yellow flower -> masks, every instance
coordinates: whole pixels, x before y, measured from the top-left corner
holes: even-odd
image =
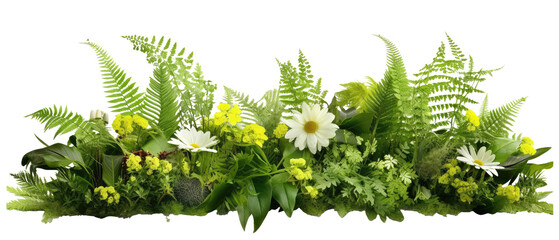
[[[146,161],[147,174],[150,175],[154,172],[152,171],[154,171],[158,169],[160,165],[160,162],[158,158],[157,157],[147,156],[146,157],[145,159]]]
[[[312,178],[312,169],[309,167],[308,166],[304,173],[305,174],[305,178],[308,180],[311,180]]]
[[[137,156],[133,154],[130,154],[126,162],[128,172],[140,171],[142,168],[142,166],[140,164],[141,160],[142,160],[140,156]]]
[[[100,195],[100,199],[103,200],[107,199],[108,197],[108,192],[106,188],[101,188],[99,193]]]
[[[534,155],[537,152],[535,148],[531,145],[525,143],[520,145],[520,151],[524,154]]]
[[[172,164],[169,162],[165,160],[161,160],[160,163],[162,167],[162,172],[165,174],[169,173],[172,169]]]
[[[522,144],[534,145],[534,143],[532,139],[528,137],[523,137],[521,143]]]
[[[138,115],[135,115],[131,118],[133,118],[133,122],[136,123],[136,124],[144,129],[147,129],[149,125],[148,121],[147,120],[143,118]]]
[[[113,203],[114,199],[112,196],[110,197],[108,197],[107,202],[108,203],[110,204]]]
[[[116,192],[113,186],[110,186],[106,188],[108,193],[110,194],[114,194]]]
[[[311,186],[305,186],[305,188],[307,191],[307,192],[311,197],[312,198],[316,198],[318,194],[318,190],[315,187]]]
[[[301,169],[295,166],[291,166],[288,170],[289,174],[294,177],[297,181],[310,180],[312,179],[312,170],[309,168],[306,169],[306,171],[304,171]]]
[[[475,130],[476,127],[479,127],[480,123],[479,118],[475,113],[475,112],[469,109],[468,109],[465,116],[469,123],[468,128],[469,131],[471,131]]]
[[[136,182],[136,177],[135,176],[131,176],[130,179],[130,181],[134,182],[135,180]]]
[[[520,188],[516,186],[510,185],[504,187],[500,184],[499,183],[497,190],[497,195],[507,197],[510,203],[513,203],[520,200]]]
[[[99,187],[98,187],[94,189],[94,193],[96,194],[100,192],[100,189],[104,188],[101,186]]]
[[[119,203],[120,195],[121,194],[117,193],[113,195],[115,196],[114,197],[115,203]]]
[[[226,123],[224,122],[229,122],[230,124],[235,125],[242,120],[241,116],[240,118],[241,110],[237,104],[235,104],[232,108],[229,104],[225,103],[220,103],[217,108],[221,111],[214,114],[214,124],[216,125],[220,125]]]
[[[230,105],[226,103],[221,103],[218,105],[218,109],[223,112],[224,112],[230,109]]]
[[[190,172],[190,167],[188,163],[187,161],[186,163],[186,158],[183,158],[181,162],[182,164],[181,170],[184,175],[188,175]]]
[[[273,133],[278,139],[283,138],[288,130],[287,124],[281,123],[274,129]]]
[[[301,158],[292,158],[294,159],[290,159],[290,163],[292,166],[301,167],[305,166],[306,162],[305,159]]]
[[[251,124],[246,126],[243,130],[243,136],[242,140],[244,143],[255,144],[261,147],[262,147],[263,143],[269,138],[265,135],[265,128],[256,124]]]

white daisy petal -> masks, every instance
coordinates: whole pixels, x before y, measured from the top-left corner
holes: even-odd
[[[336,131],[339,127],[331,122],[336,118],[333,114],[328,112],[328,109],[319,107],[321,106],[314,103],[311,107],[306,103],[302,103],[301,112],[293,111],[293,118],[282,121],[292,129],[287,131],[285,138],[294,141],[294,145],[301,150],[308,148],[310,152],[314,154],[318,148],[318,150],[329,145],[329,139],[330,139],[336,136]],[[314,122],[314,124],[306,125],[310,122]]]
[[[169,143],[173,144],[178,145],[179,148],[187,150],[193,152],[205,151],[210,152],[217,152],[216,150],[208,148],[218,144],[215,135],[213,138],[209,132],[198,131],[195,129],[183,129],[175,132],[176,139],[174,139]]]

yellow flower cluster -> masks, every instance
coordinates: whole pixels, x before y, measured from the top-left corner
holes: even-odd
[[[230,124],[235,125],[242,120],[240,116],[241,112],[241,111],[238,105],[236,103],[232,108],[229,104],[225,103],[220,103],[218,107],[220,111],[220,112],[215,113],[213,121],[215,125],[220,125],[226,123],[224,122],[229,122]]]
[[[319,192],[318,191],[315,187],[311,186],[305,186],[305,188],[307,192],[311,197],[312,198],[316,198]]]
[[[183,158],[181,161],[181,170],[184,175],[188,175],[190,172],[190,167],[187,161],[186,162],[186,158]]]
[[[172,164],[169,162],[165,160],[161,160],[160,162],[161,168],[163,173],[165,174],[169,173],[172,169]]]
[[[141,170],[142,169],[142,165],[139,163],[142,161],[141,157],[133,154],[130,154],[127,159],[126,164],[128,172],[136,172]]]
[[[458,161],[455,159],[454,159],[450,161],[450,162],[443,165],[443,168],[447,169],[446,173],[440,176],[438,180],[439,183],[444,184],[449,184],[452,177],[457,174],[461,173],[461,169],[458,165]]]
[[[475,127],[479,127],[480,123],[479,118],[475,113],[475,112],[469,109],[468,109],[465,116],[466,118],[469,123],[467,128],[469,131],[473,131],[477,128]]]
[[[274,129],[273,133],[278,139],[283,138],[288,130],[287,124],[281,123]]]
[[[113,186],[106,187],[100,186],[94,189],[94,194],[98,194],[99,195],[99,199],[102,200],[107,201],[108,204],[118,204],[120,199],[120,194],[116,192],[116,191]]]
[[[147,156],[146,156],[145,160],[145,164],[147,171],[147,175],[151,175],[153,172],[154,171],[158,169],[160,165],[160,161],[157,157]]]
[[[510,185],[504,187],[500,184],[499,183],[497,190],[497,195],[507,197],[510,203],[513,203],[520,200],[520,188],[516,186]]]
[[[534,155],[536,153],[536,149],[533,147],[534,143],[532,139],[528,137],[523,137],[523,138],[520,145],[520,151],[524,154]]]
[[[242,142],[244,143],[255,144],[261,147],[262,147],[263,143],[269,138],[265,135],[265,128],[256,124],[249,124],[243,129],[243,133]]]
[[[457,191],[460,195],[460,199],[462,202],[466,202],[471,203],[473,200],[473,196],[475,191],[477,190],[478,186],[472,177],[468,177],[467,181],[463,181],[457,178],[455,178],[452,184],[452,185]]]
[[[312,169],[308,166],[304,171],[300,168],[302,168],[305,166],[306,162],[304,159],[300,158],[296,159],[291,159],[290,162],[291,166],[288,170],[288,173],[292,176],[298,181],[311,180],[312,178]]]
[[[124,116],[120,114],[116,115],[115,119],[112,124],[112,128],[120,135],[124,135],[132,133],[134,130],[134,124],[144,129],[147,129],[149,125],[148,121],[138,115],[128,116],[130,115]]]

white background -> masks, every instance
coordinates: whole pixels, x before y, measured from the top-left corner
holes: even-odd
[[[342,220],[331,210],[319,218],[308,216],[297,210],[290,220],[283,213],[271,212],[257,234],[242,231],[236,215],[218,216],[212,213],[205,217],[173,216],[168,224],[162,215],[132,217],[128,219],[81,217],[62,217],[49,224],[40,223],[41,213],[7,211],[4,204],[15,197],[5,191],[5,185],[16,186],[9,174],[23,169],[19,164],[23,154],[42,145],[34,139],[34,133],[51,143],[66,141],[67,135],[52,140],[53,132],[44,133],[40,124],[23,116],[41,108],[53,105],[65,105],[87,117],[90,109],[107,109],[98,65],[93,50],[78,43],[88,39],[103,46],[142,88],[146,86],[152,70],[143,54],[132,50],[131,44],[119,36],[132,34],[166,36],[195,52],[195,60],[202,64],[206,78],[258,97],[266,90],[277,87],[279,73],[275,59],[296,61],[298,49],[302,49],[310,61],[314,75],[323,78],[324,87],[332,93],[341,89],[338,84],[353,81],[365,81],[365,75],[381,80],[385,67],[385,49],[383,43],[371,34],[381,34],[396,43],[404,58],[409,75],[415,73],[433,58],[445,32],[449,33],[465,52],[473,56],[478,67],[490,68],[505,67],[481,86],[490,95],[490,108],[522,96],[529,96],[513,130],[535,139],[536,147],[550,146],[557,147],[557,70],[558,62],[557,6],[550,1],[485,1],[393,1],[389,3],[284,1],[271,3],[235,1],[225,2],[207,1],[203,4],[158,1],[154,2],[56,1],[3,1],[0,5],[1,135],[0,207],[1,235],[40,239],[128,239],[148,237],[163,239],[202,237],[234,237],[267,239],[344,238],[406,238],[463,239],[497,237],[516,239],[537,236],[547,239],[557,234],[558,217],[545,214],[503,214],[480,216],[470,213],[447,217],[426,217],[413,212],[405,212],[405,222],[369,222],[363,213],[351,213]],[[551,189],[557,191],[558,169],[546,172]],[[553,149],[539,161],[551,161],[559,154]],[[546,200],[557,203],[557,192]]]

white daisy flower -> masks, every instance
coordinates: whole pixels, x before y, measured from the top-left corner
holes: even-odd
[[[195,129],[184,129],[179,131],[175,134],[176,138],[171,141],[171,144],[178,145],[179,148],[189,150],[187,151],[194,152],[204,151],[211,152],[218,152],[214,149],[209,149],[218,143],[215,136],[211,137],[210,132],[206,132],[198,131]]]
[[[339,127],[335,124],[332,123],[335,117],[332,113],[327,112],[326,108],[321,109],[319,105],[314,105],[311,107],[307,104],[303,102],[302,109],[302,113],[293,110],[293,119],[286,120],[285,122],[291,129],[286,133],[285,138],[289,139],[290,142],[295,140],[294,145],[302,150],[306,147],[314,154],[323,147],[327,147],[329,144],[329,139],[333,138],[336,134],[335,132]]]
[[[470,144],[469,151],[467,146],[463,146],[457,150],[462,156],[457,157],[457,160],[461,161],[473,166],[478,169],[481,169],[488,173],[491,176],[497,176],[497,169],[501,169],[505,168],[497,165],[501,164],[498,162],[494,162],[495,156],[491,150],[486,151],[486,147],[480,148],[477,154],[475,150]]]

